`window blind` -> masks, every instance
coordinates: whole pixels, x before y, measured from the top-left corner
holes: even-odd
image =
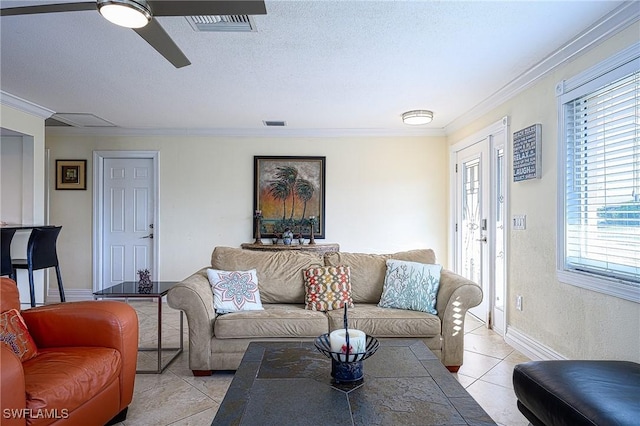
[[[570,270],[582,271],[617,278],[635,287],[640,287],[640,72],[636,71],[591,93],[585,94],[564,104],[566,140],[565,221],[565,267]]]

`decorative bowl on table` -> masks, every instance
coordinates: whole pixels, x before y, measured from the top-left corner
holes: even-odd
[[[331,375],[336,383],[356,382],[363,379],[363,361],[373,355],[377,350],[379,346],[378,340],[370,335],[366,335],[366,342],[364,352],[338,352],[332,351],[331,343],[329,334],[325,333],[317,337],[314,342],[317,349],[322,353],[331,359],[332,365]]]

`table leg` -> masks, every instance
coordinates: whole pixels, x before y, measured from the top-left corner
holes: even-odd
[[[153,370],[137,370],[136,374],[161,374],[183,351],[183,335],[184,331],[183,324],[183,312],[179,311],[180,319],[180,333],[179,335],[180,343],[178,348],[162,348],[162,296],[158,300],[158,321],[157,325],[158,333],[158,342],[156,348],[139,348],[139,351],[152,351],[157,352],[157,369]],[[163,351],[175,351],[172,357],[163,365],[162,362],[162,355]]]

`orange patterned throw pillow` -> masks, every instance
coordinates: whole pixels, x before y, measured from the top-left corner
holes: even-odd
[[[305,287],[305,308],[310,310],[321,311],[325,311],[337,309],[343,309],[345,302],[348,307],[353,307],[353,303],[351,295],[350,272],[349,266],[320,266],[309,268],[303,271]]]
[[[0,341],[10,347],[15,354],[19,357],[22,362],[29,360],[37,355],[37,348],[35,343],[28,331],[27,327],[19,311],[15,309],[0,313]]]

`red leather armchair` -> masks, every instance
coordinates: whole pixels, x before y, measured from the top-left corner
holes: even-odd
[[[137,358],[138,336],[138,321],[136,311],[125,303],[114,301],[88,301],[56,304],[20,311],[29,332],[36,344],[38,355],[23,362],[6,344],[0,342],[0,398],[1,404],[0,421],[2,425],[99,425],[125,420],[127,408],[132,399]],[[0,278],[0,312],[20,308],[18,291],[15,282],[7,278]]]

